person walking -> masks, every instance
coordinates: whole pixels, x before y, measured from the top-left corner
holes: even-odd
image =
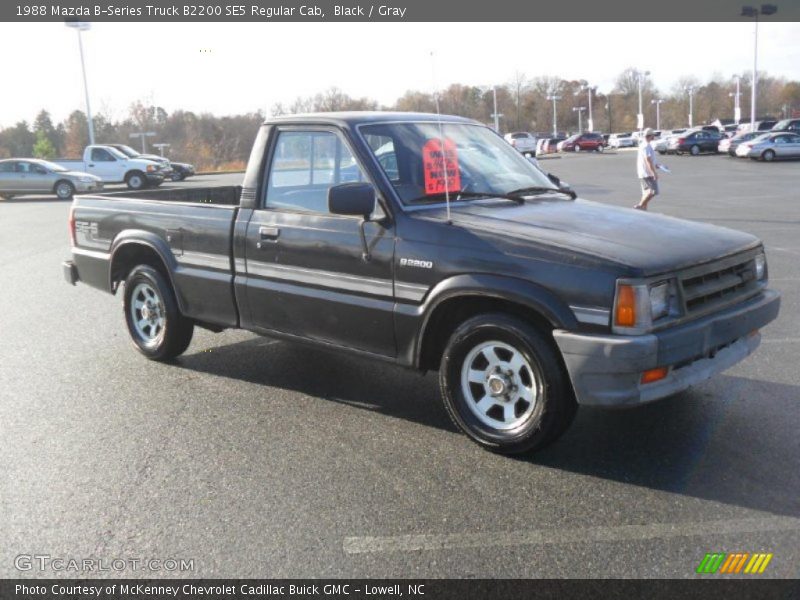
[[[658,178],[658,165],[655,159],[655,153],[651,143],[655,136],[652,128],[646,128],[643,133],[643,141],[641,141],[637,152],[637,174],[640,181],[642,192],[642,196],[640,200],[633,208],[647,211],[648,203],[659,193]]]

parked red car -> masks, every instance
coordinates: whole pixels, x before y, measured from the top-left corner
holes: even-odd
[[[588,133],[577,134],[570,137],[563,142],[561,146],[561,150],[566,151],[603,151],[605,146],[605,141],[601,133]]]

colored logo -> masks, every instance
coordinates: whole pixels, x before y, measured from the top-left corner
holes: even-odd
[[[696,569],[696,573],[701,574],[762,574],[773,557],[773,553],[707,553]]]

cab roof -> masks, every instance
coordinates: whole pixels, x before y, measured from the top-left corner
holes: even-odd
[[[438,115],[434,113],[408,112],[366,111],[348,111],[344,112],[331,112],[307,113],[277,116],[266,120],[264,124],[303,123],[322,123],[344,125],[351,127],[366,123],[397,122],[433,121],[441,120],[446,123],[462,123],[477,124],[477,121],[462,117],[450,115]]]

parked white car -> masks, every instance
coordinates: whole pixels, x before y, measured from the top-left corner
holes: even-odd
[[[130,189],[142,189],[150,185],[157,186],[161,184],[167,175],[168,167],[155,161],[144,159],[130,158],[115,148],[104,145],[89,145],[84,150],[83,159],[58,159],[51,161],[69,170],[86,172],[100,178],[105,183],[126,183]]]
[[[537,147],[537,138],[532,134],[528,132],[513,132],[505,134],[504,139],[512,145],[516,149],[523,154],[533,154],[535,155]]]
[[[608,147],[614,148],[635,147],[636,143],[631,133],[614,133],[609,136],[608,143]]]

